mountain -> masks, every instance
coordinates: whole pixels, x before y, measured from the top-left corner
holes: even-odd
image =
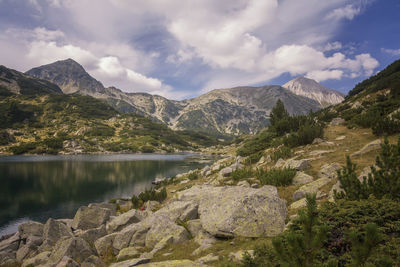
[[[317,101],[322,107],[324,107],[342,102],[344,99],[344,95],[339,92],[325,87],[320,84],[314,80],[303,77],[300,76],[284,84],[283,87],[295,94],[313,99]]]
[[[6,96],[15,94],[20,95],[25,95],[48,94],[62,94],[61,89],[56,85],[48,81],[40,79],[36,79],[15,70],[7,68],[7,67],[0,65],[0,96]]]
[[[80,64],[71,59],[67,59],[31,69],[26,74],[55,83],[67,94],[76,93],[92,96],[103,100],[118,110],[125,113],[136,113],[150,118],[155,121],[163,123],[176,130],[192,130],[219,135],[249,133],[253,133],[269,124],[269,113],[278,99],[282,100],[291,114],[304,114],[311,110],[317,110],[322,107],[317,101],[303,96],[299,96],[279,86],[241,87],[215,90],[195,98],[181,101],[170,100],[161,96],[144,93],[126,93],[115,87],[104,88],[103,84],[90,76]]]

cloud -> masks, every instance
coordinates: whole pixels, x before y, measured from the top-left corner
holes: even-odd
[[[338,8],[329,13],[326,18],[329,19],[337,20],[346,19],[351,20],[357,15],[361,12],[361,8],[354,5],[349,4],[344,7]]]
[[[335,50],[339,50],[343,47],[341,43],[337,41],[335,42],[331,42],[327,43],[323,49],[321,50],[324,52]]]
[[[400,49],[391,49],[381,48],[381,51],[385,53],[389,54],[393,56],[400,56]]]

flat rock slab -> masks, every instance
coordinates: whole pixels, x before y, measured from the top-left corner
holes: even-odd
[[[376,140],[371,142],[367,144],[362,148],[358,151],[352,154],[351,153],[351,157],[355,157],[360,156],[372,151],[379,150],[381,147],[382,141],[379,139]]]
[[[107,209],[96,206],[94,206],[88,207],[84,206],[79,208],[75,216],[73,221],[72,226],[75,229],[80,229],[85,230],[93,228],[96,228],[104,224],[110,219],[111,211],[110,209]]]
[[[200,263],[197,263],[193,261],[184,259],[186,260],[174,260],[158,262],[154,262],[141,265],[139,266],[144,267],[202,267],[206,266]]]
[[[147,264],[145,263],[149,263],[151,259],[147,258],[136,258],[138,259],[133,259],[124,261],[111,264],[110,267],[128,267],[141,265],[142,266],[146,266]]]
[[[323,165],[318,173],[318,177],[322,177],[331,178],[329,179],[337,178],[337,171],[342,169],[342,167],[340,164],[336,163],[332,163],[328,164],[325,164]]]
[[[310,183],[302,186],[293,194],[293,198],[295,201],[305,197],[307,193],[308,194],[312,194],[317,193],[319,189],[331,181],[331,179],[325,177],[323,178],[317,179],[317,180]]]
[[[311,167],[311,166],[309,162],[311,160],[307,159],[296,160],[294,159],[289,159],[283,166],[283,168],[289,168],[294,169],[299,171],[307,169]]]
[[[313,177],[303,172],[296,172],[296,174],[294,178],[293,179],[293,185],[301,185],[309,183],[313,181]]]
[[[270,186],[264,186],[258,189],[235,186],[214,187],[207,185],[195,186],[178,194],[178,199],[186,201],[192,201],[199,204],[199,214],[202,227],[209,233],[215,236],[219,236],[223,235],[230,236],[234,235],[248,237],[271,236],[275,236],[283,231],[285,224],[285,220],[287,213],[286,201],[279,198],[276,187]]]

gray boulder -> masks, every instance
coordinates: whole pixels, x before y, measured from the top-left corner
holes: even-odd
[[[96,206],[88,207],[83,206],[79,208],[75,216],[73,221],[72,226],[75,229],[80,229],[85,230],[93,228],[96,228],[104,224],[110,219],[111,211],[108,209],[101,208]]]
[[[107,233],[109,233],[116,232],[121,230],[126,226],[130,224],[139,222],[143,219],[143,215],[138,210],[134,209],[132,209],[120,215],[115,217],[110,221],[107,223],[106,227]]]
[[[39,246],[41,245],[43,241],[42,237],[32,236],[31,236],[26,239],[23,239],[16,253],[16,259],[18,262],[22,262],[25,258],[29,258],[34,256],[37,254]]]
[[[303,198],[299,200],[292,203],[289,207],[289,209],[297,209],[302,208],[306,206],[306,198]]]
[[[324,177],[319,179],[318,179],[308,184],[301,186],[298,190],[297,189],[293,195],[293,198],[295,201],[305,197],[307,193],[308,194],[312,194],[317,193],[319,189],[331,181],[331,179]]]
[[[276,187],[270,186],[264,186],[258,189],[248,188],[236,186],[215,187],[207,185],[195,186],[178,194],[178,199],[185,201],[193,201],[199,204],[199,213],[201,224],[206,231],[215,236],[223,234],[228,236],[233,235],[248,237],[270,236],[274,236],[280,233],[284,229],[286,214],[287,214],[286,201],[279,198]]]
[[[116,205],[112,203],[109,203],[103,202],[101,203],[92,203],[88,205],[89,208],[94,207],[98,207],[106,209],[109,209],[111,212],[110,216],[115,216],[116,214]]]
[[[230,176],[233,171],[234,171],[232,167],[226,167],[222,169],[221,169],[219,173],[220,176],[225,177]]]
[[[139,251],[134,247],[127,247],[122,249],[117,256],[117,261],[123,261],[129,259],[136,258],[140,256],[141,252]]]
[[[64,256],[61,260],[56,266],[57,267],[80,267],[80,265],[75,261],[71,258],[67,256]]]
[[[274,168],[282,168],[285,164],[286,162],[281,158],[279,159],[278,160],[275,164]]]
[[[65,256],[70,258],[76,261],[82,262],[83,261],[90,256],[95,254],[94,252],[86,241],[81,238],[77,237],[67,238],[69,237],[62,237],[56,244],[49,258],[49,262],[56,264],[60,262]]]
[[[30,222],[27,222],[18,226],[18,231],[22,239],[28,238],[30,236],[37,236],[41,237],[43,234],[43,227],[44,227],[42,223],[32,221],[28,221]]]
[[[78,230],[76,234],[75,232],[75,235],[83,239],[91,245],[93,245],[96,240],[106,235],[107,235],[106,227],[103,225],[99,226],[101,227],[84,230]]]
[[[374,151],[381,149],[381,145],[382,143],[380,139],[375,140],[367,144],[362,148],[358,151],[352,154],[351,153],[351,157],[354,157],[361,156],[369,152]]]
[[[323,177],[332,179],[337,178],[337,171],[342,169],[342,166],[337,163],[332,163],[328,164],[325,164],[323,165],[318,173],[318,177]]]
[[[117,233],[114,233],[107,235],[100,238],[95,241],[94,244],[96,250],[98,255],[100,256],[104,256],[110,251],[108,250],[112,250],[111,252],[115,255],[117,251],[113,247],[113,242],[115,238],[118,234]]]
[[[94,255],[90,256],[81,264],[81,267],[106,267],[106,264],[98,257]]]
[[[345,123],[345,120],[339,117],[332,119],[330,123],[331,126],[336,126],[341,125]]]
[[[196,219],[198,218],[198,204],[188,201],[174,201],[170,203],[169,203],[161,209],[154,213],[157,214],[164,214],[170,218],[170,220],[174,221],[181,220],[179,221],[184,221]]]
[[[296,174],[294,178],[293,179],[293,185],[301,185],[309,183],[313,181],[313,177],[303,172],[296,172]]]
[[[22,267],[34,266],[38,266],[43,265],[49,260],[49,257],[51,253],[50,251],[45,251],[31,258],[24,260],[22,264]]]
[[[51,251],[53,247],[61,237],[73,237],[73,234],[70,228],[67,227],[63,222],[49,218],[43,228],[43,237],[44,241],[40,248],[40,252],[47,251]]]
[[[283,168],[289,168],[294,169],[299,171],[307,169],[311,167],[308,159],[294,160],[296,159],[289,159],[283,166]]]
[[[141,265],[139,266],[145,266],[146,263],[150,262],[151,259],[147,258],[135,258],[137,259],[132,259],[124,261],[111,264],[110,267],[129,267]],[[163,265],[166,267],[172,265]]]

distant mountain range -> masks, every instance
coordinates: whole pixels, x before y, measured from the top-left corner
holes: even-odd
[[[118,110],[125,113],[134,113],[146,116],[156,121],[161,122],[176,130],[193,130],[216,135],[253,133],[268,125],[269,121],[269,113],[279,98],[281,98],[290,114],[305,114],[311,110],[315,111],[328,105],[337,103],[343,100],[343,95],[335,91],[322,86],[313,80],[302,77],[298,77],[282,86],[272,85],[257,87],[238,87],[226,89],[217,89],[195,98],[181,101],[170,100],[161,96],[144,93],[126,93],[114,87],[104,87],[102,83],[98,81],[89,74],[85,70],[80,64],[71,59],[67,59],[28,70],[23,77],[36,77],[38,83],[50,82],[45,85],[54,84],[54,90],[60,93],[56,88],[61,89],[64,94],[77,94],[88,95],[103,100]]]

